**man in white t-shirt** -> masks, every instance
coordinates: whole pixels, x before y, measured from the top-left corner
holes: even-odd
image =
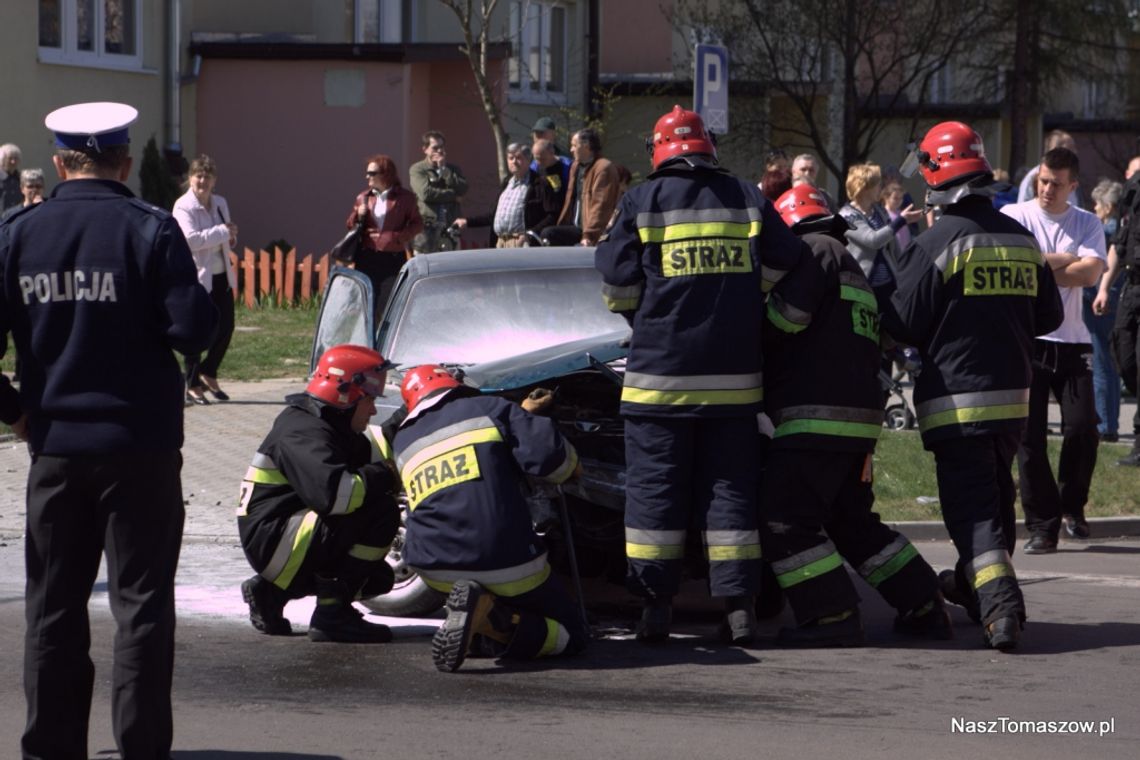
[[[1030,538],[1023,549],[1026,554],[1054,553],[1062,521],[1070,538],[1088,538],[1090,529],[1083,514],[1097,454],[1098,438],[1091,367],[1091,337],[1082,319],[1081,288],[1095,283],[1105,267],[1106,258],[1103,228],[1095,215],[1069,203],[1078,181],[1079,163],[1075,152],[1061,146],[1046,152],[1038,169],[1035,199],[1003,207],[1001,211],[1023,224],[1036,238],[1060,290],[1065,316],[1060,328],[1035,340],[1029,414],[1018,455],[1019,489]],[[1063,441],[1056,480],[1052,474],[1046,447],[1049,394],[1055,396],[1061,409]]]

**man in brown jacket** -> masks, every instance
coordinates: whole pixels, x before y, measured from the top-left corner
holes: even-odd
[[[570,171],[566,196],[557,225],[544,231],[544,236],[554,245],[596,245],[612,215],[620,196],[620,185],[616,165],[601,156],[601,142],[596,130],[587,128],[579,131],[572,136],[570,151],[574,158]]]

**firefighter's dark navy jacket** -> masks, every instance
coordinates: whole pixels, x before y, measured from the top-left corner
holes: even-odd
[[[762,394],[760,335],[764,312],[763,294],[810,255],[755,187],[712,165],[678,160],[666,163],[623,197],[618,218],[607,240],[597,247],[595,263],[603,278],[603,297],[610,310],[623,314],[633,327],[620,409],[626,415],[671,416],[746,416],[759,411]]]
[[[349,426],[350,413],[322,411],[322,405],[303,393],[291,396],[255,455],[241,487],[238,524],[243,547],[255,570],[284,588],[289,585],[316,527],[318,515],[326,518],[349,514],[365,506],[383,506],[382,502],[394,503],[392,496],[396,482],[395,474],[383,462],[371,434],[354,433]]]
[[[532,518],[523,494],[524,473],[558,484],[570,477],[578,464],[577,454],[550,419],[529,414],[516,405],[494,396],[468,396],[466,390],[455,390],[429,408],[419,408],[402,425],[395,437],[393,448],[409,502],[405,554],[408,564],[422,570],[509,571],[495,582],[507,584],[537,575],[545,566],[545,547],[532,528]],[[433,577],[448,578],[447,573],[430,573]]]
[[[197,279],[193,257],[172,215],[135,198],[126,186],[111,180],[77,179],[61,183],[45,203],[28,208],[0,226],[0,336],[11,332],[22,365],[19,404],[28,417],[32,451],[52,455],[179,449],[183,440],[183,376],[172,350],[196,354],[210,345],[218,315]],[[0,419],[12,421],[14,394],[5,381],[0,396]]]
[[[1028,413],[1033,337],[1053,331],[1063,319],[1059,290],[1034,237],[1019,223],[995,210],[987,196],[970,195],[948,206],[938,224],[916,238],[900,258],[896,289],[888,307],[880,297],[885,331],[899,341],[919,348],[923,365],[914,390],[919,426],[926,445],[949,438],[1020,430]]]
[[[794,321],[778,310],[778,298],[769,302],[764,347],[765,407],[775,426],[772,447],[823,449],[838,451],[872,451],[883,425],[883,396],[878,374],[880,363],[878,310],[875,297],[858,263],[838,240],[826,234],[812,233],[801,238],[812,248],[813,262],[796,270],[797,281],[803,271],[804,287],[799,290],[810,298],[803,304],[811,319]],[[810,272],[811,285],[805,282]]]

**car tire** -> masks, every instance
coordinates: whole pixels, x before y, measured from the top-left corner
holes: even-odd
[[[375,614],[393,617],[423,617],[431,615],[441,608],[446,600],[447,595],[428,586],[405,562],[404,553],[405,529],[402,523],[390,548],[386,560],[393,570],[395,580],[392,590],[383,595],[361,600],[362,604]]]

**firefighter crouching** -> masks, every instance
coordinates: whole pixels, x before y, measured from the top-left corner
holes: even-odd
[[[251,624],[268,635],[291,635],[291,625],[282,612],[288,600],[315,594],[318,601],[307,634],[312,641],[375,643],[391,641],[391,631],[384,625],[367,622],[351,602],[359,598],[380,595],[391,590],[395,577],[385,558],[399,525],[399,513],[394,494],[398,487],[397,476],[368,431],[368,421],[375,412],[374,397],[382,394],[389,364],[375,351],[356,345],[339,345],[325,351],[304,393],[287,397],[287,404],[253,458],[242,484],[237,520],[243,549],[256,574],[242,584],[242,594],[249,607]]]
[[[395,435],[393,447],[408,499],[405,554],[407,562],[430,587],[448,593],[446,620],[433,637],[432,658],[439,671],[457,671],[468,654],[519,659],[579,653],[589,640],[589,631],[578,609],[548,565],[546,547],[535,532],[523,491],[524,474],[559,484],[576,474],[579,456],[550,419],[532,415],[517,405],[463,386],[442,367],[426,365],[409,369],[401,387],[408,413]]]
[[[672,598],[678,590],[687,528],[700,529],[709,562],[710,594],[725,598],[726,614],[721,636],[737,644],[753,641],[756,631],[754,604],[761,565],[756,506],[759,436],[756,419],[762,400],[760,339],[764,293],[808,255],[753,184],[739,180],[717,164],[715,147],[699,115],[678,106],[658,120],[648,145],[654,170],[645,182],[625,193],[608,240],[597,246],[595,263],[603,278],[603,296],[609,309],[623,315],[633,328],[621,400],[625,429],[627,484],[625,519],[629,590],[646,600],[636,637],[645,643],[664,642],[669,636]]]
[[[874,511],[872,456],[883,421],[882,392],[879,381],[880,351],[879,318],[875,297],[860,267],[845,248],[846,221],[828,209],[825,198],[810,184],[802,184],[783,194],[775,204],[786,224],[812,248],[813,265],[797,268],[792,275],[810,295],[800,308],[790,308],[777,294],[769,298],[764,337],[766,411],[775,426],[761,491],[761,544],[794,613],[797,626],[779,631],[778,643],[795,646],[853,646],[863,642],[858,596],[842,562],[846,560],[898,613],[894,627],[900,632],[941,639],[953,636],[935,572],[906,538],[882,523]],[[843,382],[836,382],[835,369],[841,369]]]
[[[923,445],[934,454],[944,521],[959,554],[956,570],[941,573],[942,589],[948,601],[965,606],[971,617],[983,625],[986,646],[1005,651],[1017,647],[1025,617],[1024,601],[1009,557],[1014,545],[1014,486],[1010,471],[1028,411],[1034,336],[1055,330],[1063,318],[1059,290],[1032,234],[1017,222],[993,209],[993,177],[979,134],[963,122],[945,122],[930,129],[903,169],[919,168],[928,187],[927,205],[943,205],[943,215],[934,227],[917,237],[900,258],[895,292],[877,294],[886,332],[919,350],[923,364],[913,392]]]

